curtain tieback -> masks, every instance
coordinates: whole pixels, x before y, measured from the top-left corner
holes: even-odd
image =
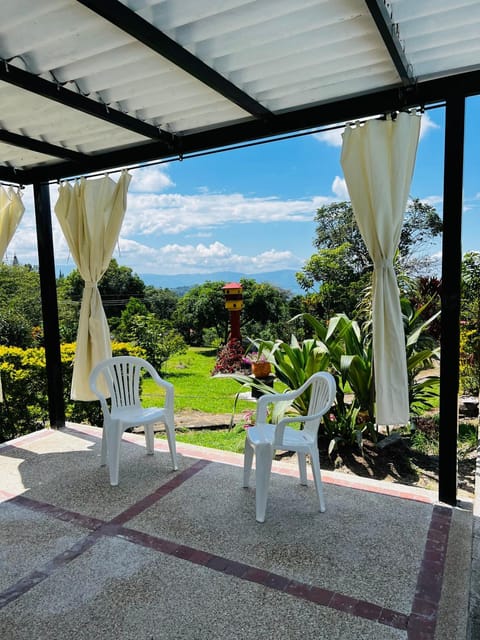
[[[89,288],[92,289],[97,287],[97,283],[93,281],[85,281],[85,288]]]

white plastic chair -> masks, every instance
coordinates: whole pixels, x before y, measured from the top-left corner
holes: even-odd
[[[306,454],[310,456],[320,512],[325,512],[325,504],[321,476],[317,436],[321,418],[332,406],[336,393],[336,382],[329,372],[320,372],[313,375],[297,390],[281,394],[266,394],[260,397],[257,403],[256,422],[255,426],[247,428],[245,445],[243,486],[248,488],[254,453],[256,454],[256,468],[255,472],[256,488],[256,520],[264,523],[273,456],[276,450],[297,452],[301,485],[307,485]],[[285,402],[290,404],[310,387],[311,395],[307,415],[291,415],[282,419],[276,424],[267,424],[267,409],[272,403]],[[298,431],[287,424],[303,422],[304,428]]]
[[[172,384],[162,379],[151,364],[141,358],[129,356],[120,356],[104,360],[95,367],[90,376],[90,387],[100,400],[104,420],[102,440],[101,459],[102,467],[108,462],[111,486],[118,486],[120,445],[123,432],[129,428],[143,425],[145,429],[146,447],[148,454],[154,454],[154,424],[161,422],[165,425],[174,471],[178,469],[174,425],[174,388]],[[157,407],[143,408],[140,399],[140,380],[144,369],[159,386],[165,389],[165,400],[163,408]],[[111,409],[108,405],[107,397],[99,387],[100,375],[106,381],[111,401]]]

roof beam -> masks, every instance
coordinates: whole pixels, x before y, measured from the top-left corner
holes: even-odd
[[[164,142],[167,147],[173,148],[174,139],[173,135],[127,114],[68,89],[61,85],[50,81],[3,61],[0,65],[0,80],[18,87],[89,115],[149,138]]]
[[[0,141],[16,147],[21,148],[51,156],[73,161],[84,161],[89,157],[79,152],[75,151],[40,140],[35,139],[8,131],[0,129]]]
[[[123,4],[117,0],[77,0],[77,1],[168,60],[195,78],[255,117],[265,119],[272,117],[272,113],[265,107],[213,69],[143,18]]]
[[[178,137],[178,152],[167,152],[164,147],[153,141],[111,152],[89,156],[85,164],[67,162],[35,168],[22,172],[22,179],[16,182],[27,183],[60,179],[97,171],[102,171],[123,166],[164,159],[175,159],[180,155],[215,149],[316,127],[326,126],[399,110],[441,102],[452,96],[466,96],[480,94],[480,71],[477,70],[446,78],[440,78],[423,82],[404,89],[393,88],[319,105],[281,114],[268,124],[255,120],[206,131]]]
[[[391,16],[385,5],[384,0],[364,0],[388,51],[394,65],[405,87],[414,83],[415,79],[411,72],[411,66],[406,57],[397,33],[395,23],[393,23]]]

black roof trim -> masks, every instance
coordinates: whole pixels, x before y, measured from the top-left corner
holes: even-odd
[[[468,96],[480,93],[480,69],[452,76],[426,81],[407,88],[393,88],[365,95],[355,96],[332,102],[287,112],[276,116],[272,122],[266,123],[255,120],[177,137],[178,148],[176,153],[166,150],[164,145],[152,141],[107,153],[92,155],[83,163],[64,162],[35,168],[22,172],[23,182],[41,182],[76,176],[91,172],[112,169],[117,167],[164,159],[174,159],[179,156],[225,147],[250,141],[353,120],[385,113],[442,102],[450,97],[459,95]]]
[[[257,118],[267,119],[273,116],[268,109],[216,71],[136,13],[117,0],[76,0],[81,4],[88,8],[170,61],[178,67]]]
[[[415,79],[411,72],[411,67],[406,57],[401,43],[397,34],[396,26],[393,22],[390,14],[385,5],[384,0],[365,0],[368,9],[385,44],[394,65],[404,85],[407,86],[414,83]]]
[[[68,89],[61,85],[43,78],[3,61],[0,65],[0,80],[35,94],[52,100],[56,102],[125,129],[149,138],[161,141],[169,148],[173,150],[174,139],[173,135],[160,129],[155,126],[137,119],[127,114]]]

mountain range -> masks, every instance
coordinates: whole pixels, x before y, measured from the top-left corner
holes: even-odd
[[[242,278],[248,278],[256,280],[258,282],[265,282],[288,291],[293,295],[302,294],[302,291],[297,282],[295,277],[296,271],[286,269],[269,272],[249,274],[231,271],[225,271],[210,273],[182,274],[176,275],[146,274],[138,274],[147,285],[151,285],[157,288],[182,289],[187,289],[197,285],[202,284],[207,281],[214,281],[237,282]]]
[[[249,278],[261,283],[265,282],[284,290],[288,291],[293,295],[302,294],[304,293],[298,284],[295,277],[296,271],[289,269],[268,272],[248,274],[234,271],[223,271],[208,273],[180,274],[170,275],[143,273],[137,274],[143,281],[146,285],[150,285],[159,288],[165,288],[178,290],[181,295],[194,286],[202,284],[207,281],[237,282],[242,278]],[[57,265],[56,272],[58,278],[60,274],[67,275],[75,268],[72,263],[68,264]]]

